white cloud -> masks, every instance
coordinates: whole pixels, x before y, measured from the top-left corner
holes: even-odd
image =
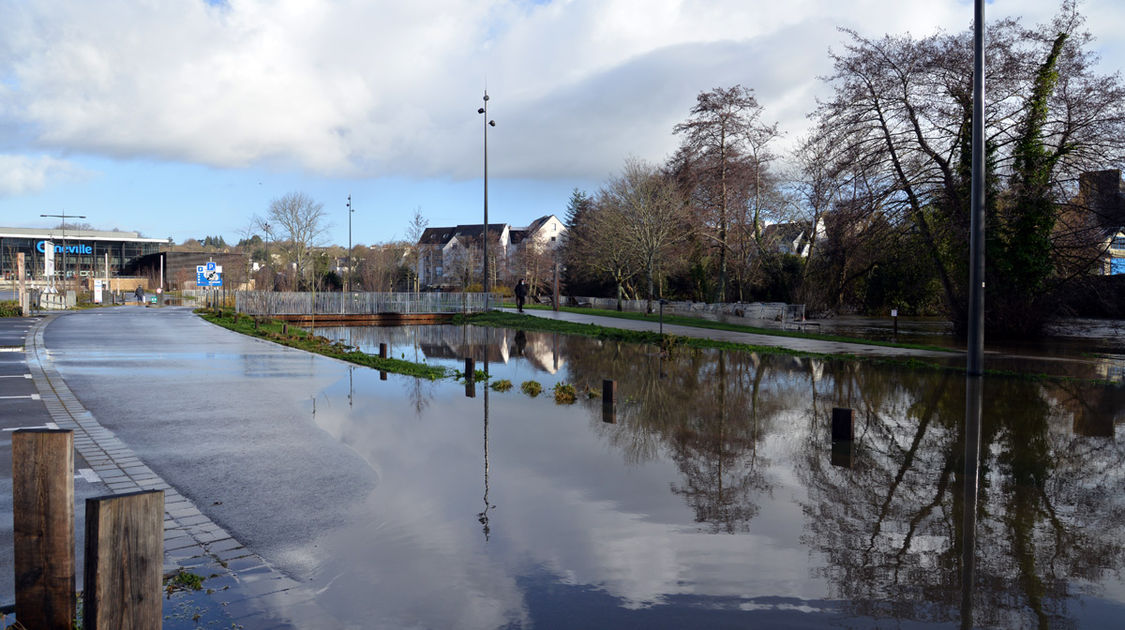
[[[684,117],[700,90],[738,83],[754,88],[770,117],[792,134],[800,131],[819,86],[815,77],[829,69],[825,50],[840,38],[833,27],[847,25],[868,34],[964,29],[970,22],[972,4],[961,0],[798,0],[770,3],[735,0],[561,0],[537,5],[524,0],[439,0],[422,3],[353,1],[330,2],[234,0],[216,7],[203,2],[101,2],[0,0],[0,81],[7,104],[0,106],[0,128],[18,127],[33,147],[127,158],[153,158],[235,168],[263,164],[342,176],[400,175],[474,177],[479,171],[481,122],[475,113],[486,79],[493,98],[489,109],[499,126],[490,132],[495,175],[600,177],[619,167],[625,155],[661,160],[675,145],[670,126]],[[1048,18],[1058,5],[1049,0],[991,4],[990,17],[1021,10],[1029,23]],[[1113,25],[1125,10],[1106,0],[1090,0],[1086,9]],[[1100,32],[1111,55],[1121,52],[1120,35]]]
[[[0,154],[0,197],[20,195],[37,192],[45,188],[49,181],[68,181],[84,177],[88,174],[86,170],[72,163],[47,156],[8,155]]]

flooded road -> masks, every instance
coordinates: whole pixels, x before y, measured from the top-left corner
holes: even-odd
[[[388,624],[433,627],[800,627],[959,626],[966,592],[976,625],[988,627],[1104,627],[1125,612],[1125,453],[1119,433],[1125,389],[995,378],[985,380],[980,488],[975,532],[963,526],[964,378],[950,374],[729,352],[685,350],[664,356],[650,348],[530,332],[431,327],[411,330],[355,329],[346,332],[355,346],[391,342],[392,354],[460,367],[462,356],[488,357],[492,380],[509,379],[515,388],[503,393],[451,382],[427,383],[358,369],[319,395],[313,421],[368,462],[380,480],[371,494],[354,507],[364,517],[319,539],[310,582],[343,610],[361,602]],[[854,408],[856,440],[849,449],[833,448],[828,430],[833,407]],[[968,590],[961,585],[962,544],[976,534],[975,579]],[[597,393],[604,378],[617,380],[618,405],[609,419]],[[551,388],[558,382],[575,385],[577,403],[556,404]],[[533,399],[519,390],[527,379],[542,383],[544,393]]]
[[[655,348],[542,333],[451,327],[339,330],[339,337],[372,351],[389,342],[392,355],[460,368],[466,355],[512,389],[499,391],[450,379],[431,382],[354,366],[232,333],[203,322],[186,309],[116,309],[62,315],[46,327],[47,358],[92,415],[207,517],[297,585],[269,614],[301,628],[541,628],[958,627],[969,614],[977,627],[1112,627],[1125,613],[1125,450],[1121,428],[1125,389],[1115,386],[992,377],[985,378],[978,485],[966,484],[965,379],[956,373],[878,364],[677,348],[665,355]],[[854,411],[854,442],[832,444],[829,421],[836,407]],[[616,380],[617,405],[606,415],[601,397],[603,378]],[[556,384],[574,386],[574,403],[555,401]],[[537,397],[525,393],[521,385],[534,381],[543,389]]]

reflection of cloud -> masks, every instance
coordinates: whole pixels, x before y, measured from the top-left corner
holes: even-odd
[[[434,401],[423,416],[415,418],[397,383],[371,384],[357,371],[356,391],[361,395],[354,408],[335,404],[315,418],[320,426],[355,450],[379,473],[379,486],[345,526],[317,540],[321,563],[313,582],[328,587],[323,597],[342,606],[352,598],[364,598],[389,619],[431,627],[454,627],[475,615],[479,627],[492,627],[528,615],[516,579],[544,569],[564,583],[595,586],[633,609],[662,604],[669,596],[736,597],[777,595],[777,584],[786,585],[781,594],[808,599],[822,594],[808,582],[804,550],[771,532],[738,536],[702,534],[681,502],[671,498],[667,484],[678,475],[673,464],[663,461],[623,470],[616,458],[604,459],[605,444],[599,434],[574,425],[576,407],[561,407],[516,396],[490,396],[491,516],[492,538],[486,545],[477,518],[483,494],[483,399],[467,403],[456,385],[437,384]],[[451,593],[447,600],[433,605],[434,593]],[[551,444],[549,451],[527,447],[527,443]],[[621,495],[636,500],[623,505]]]

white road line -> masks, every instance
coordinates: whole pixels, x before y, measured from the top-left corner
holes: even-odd
[[[24,348],[21,346],[0,346],[0,352],[17,352],[21,353],[24,352]]]
[[[25,399],[37,400],[41,400],[40,395],[38,394],[29,394],[31,395],[9,396],[0,396],[0,400]]]
[[[22,375],[0,375],[0,378],[17,378],[32,379],[32,374],[24,374]]]

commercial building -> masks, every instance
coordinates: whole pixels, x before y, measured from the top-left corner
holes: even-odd
[[[54,250],[54,275],[57,279],[90,277],[117,276],[134,261],[146,255],[156,253],[171,244],[171,239],[148,238],[140,236],[138,232],[0,227],[0,277],[6,280],[17,279],[17,258],[19,253],[24,253],[26,278],[32,280],[44,280],[48,247]]]

